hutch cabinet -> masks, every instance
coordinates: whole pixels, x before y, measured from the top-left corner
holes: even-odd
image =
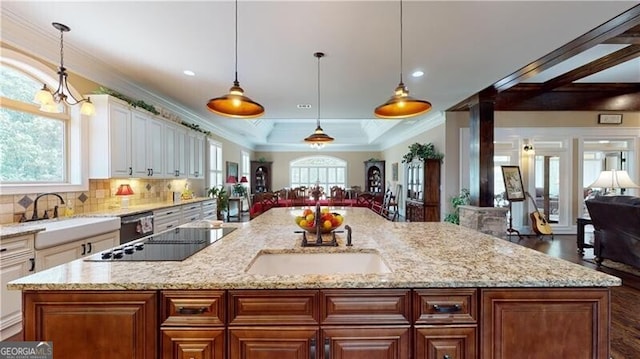
[[[428,159],[424,161],[415,159],[407,164],[406,170],[407,188],[406,208],[405,211],[407,221],[414,222],[440,222],[440,183],[441,163],[439,159]]]
[[[271,170],[272,166],[272,162],[251,161],[251,194],[267,192],[271,190],[271,185],[272,175]]]
[[[365,170],[365,187],[364,191],[372,194],[378,196],[383,197],[385,190],[385,161],[374,161],[370,160],[364,162]]]

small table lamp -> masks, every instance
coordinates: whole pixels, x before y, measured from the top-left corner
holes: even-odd
[[[240,183],[248,183],[248,180],[246,176],[242,176],[241,180],[240,178]]]
[[[592,184],[587,187],[592,188],[602,188],[605,194],[612,194],[606,190],[610,189],[614,190],[618,188],[622,189],[629,188],[638,188],[639,186],[633,182],[627,172],[623,170],[614,170],[602,171],[596,180]]]
[[[135,194],[129,184],[121,184],[118,188],[118,189],[115,195],[117,196],[121,196],[121,208],[125,209],[128,208],[129,202],[129,198],[128,196]]]

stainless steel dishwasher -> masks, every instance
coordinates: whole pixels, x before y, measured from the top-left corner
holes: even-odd
[[[153,234],[153,212],[150,211],[124,216],[121,217],[120,238],[120,245],[137,239],[148,236]]]

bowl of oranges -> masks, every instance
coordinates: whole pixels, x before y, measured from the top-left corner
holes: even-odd
[[[320,227],[321,233],[329,233],[343,224],[344,218],[341,214],[329,211],[331,209],[324,207],[326,208],[321,208],[320,219],[321,223]],[[308,208],[303,210],[302,214],[295,217],[295,223],[301,228],[310,233],[316,233],[316,227],[315,214],[314,210]]]

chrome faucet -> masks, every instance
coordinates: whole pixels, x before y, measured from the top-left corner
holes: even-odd
[[[59,194],[53,193],[44,193],[37,196],[34,202],[34,209],[32,217],[30,221],[34,221],[39,219],[38,214],[38,203],[39,199],[45,196],[52,195],[58,197],[60,200],[60,204],[65,204],[64,200],[63,199]],[[54,211],[53,218],[56,218],[58,215],[57,206],[55,206]],[[42,219],[44,219],[48,218],[47,212],[46,209],[44,215]]]

